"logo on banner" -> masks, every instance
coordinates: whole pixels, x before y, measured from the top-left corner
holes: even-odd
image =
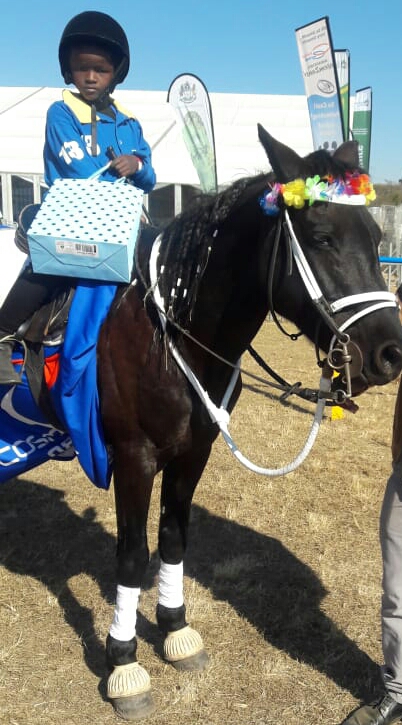
[[[179,100],[186,104],[191,104],[196,100],[197,96],[196,91],[195,84],[191,85],[189,82],[185,82],[184,84],[180,86],[179,95]]]
[[[334,85],[331,81],[323,79],[322,79],[317,82],[317,87],[322,93],[331,95],[332,94],[336,91],[336,89]]]
[[[327,53],[329,49],[329,45],[327,43],[323,43],[316,46],[308,52],[308,53],[304,55],[304,60],[307,62],[320,59]]]

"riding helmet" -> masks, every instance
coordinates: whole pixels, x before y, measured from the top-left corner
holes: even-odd
[[[122,82],[128,74],[130,59],[128,40],[124,31],[120,24],[107,14],[96,11],[85,11],[75,16],[69,21],[64,30],[59,45],[59,59],[62,76],[67,84],[72,82],[69,65],[69,52],[72,47],[80,43],[95,44],[108,49],[113,59],[116,69],[116,74],[114,78],[114,86]]]

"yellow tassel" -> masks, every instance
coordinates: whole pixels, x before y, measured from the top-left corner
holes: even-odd
[[[344,413],[343,409],[339,406],[335,406],[337,405],[331,407],[331,420],[339,420],[343,418],[344,417]],[[335,377],[339,376],[339,372],[334,372],[334,377]]]

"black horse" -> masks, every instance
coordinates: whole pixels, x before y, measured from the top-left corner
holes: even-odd
[[[303,159],[259,127],[259,136],[274,172],[240,180],[216,195],[202,197],[194,207],[175,219],[163,233],[158,249],[139,242],[133,283],[119,294],[102,328],[98,346],[99,383],[105,436],[113,451],[118,540],[117,595],[115,614],[107,642],[107,658],[111,671],[107,692],[118,714],[127,720],[146,716],[153,706],[148,672],[137,663],[136,616],[137,600],[149,558],[146,529],[149,504],[155,474],[163,470],[159,532],[160,571],[157,622],[165,637],[164,657],[179,669],[203,668],[207,660],[200,635],[186,624],[182,583],[191,501],[219,430],[216,420],[180,366],[183,360],[218,411],[233,375],[233,368],[256,334],[270,309],[293,322],[311,341],[345,369],[345,385],[349,396],[394,379],[402,369],[402,330],[395,305],[385,287],[378,260],[379,229],[364,205],[353,184],[364,179],[358,166],[357,144],[345,142],[333,155],[319,150]],[[230,390],[228,412],[233,409],[241,390],[240,376]],[[290,185],[301,178],[302,197]],[[180,360],[169,354],[173,346]]]
[[[102,416],[106,438],[113,451],[118,540],[117,599],[115,614],[107,642],[107,658],[111,671],[107,692],[118,714],[127,720],[144,716],[153,708],[149,676],[137,661],[136,614],[138,596],[149,558],[147,539],[147,517],[154,477],[163,470],[159,532],[160,571],[157,622],[165,637],[164,657],[179,669],[203,668],[207,660],[200,635],[186,624],[182,585],[182,564],[186,548],[191,501],[219,430],[215,419],[168,349],[173,345],[218,410],[233,375],[233,367],[245,351],[271,309],[294,323],[315,345],[345,367],[347,395],[358,394],[370,386],[386,384],[398,375],[402,367],[402,332],[396,308],[382,278],[378,259],[379,229],[352,185],[362,179],[355,142],[346,142],[332,154],[319,150],[303,159],[259,127],[259,136],[274,172],[240,180],[218,194],[201,198],[194,207],[176,218],[163,233],[158,252],[139,242],[133,283],[119,293],[102,328],[98,345],[98,363]],[[302,178],[302,190],[315,185],[315,191],[296,199],[288,183]],[[241,390],[240,376],[229,394],[228,411],[233,409]],[[339,191],[345,181],[349,197]]]

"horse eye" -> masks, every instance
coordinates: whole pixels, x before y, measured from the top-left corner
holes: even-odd
[[[318,234],[314,236],[314,240],[317,245],[319,246],[326,247],[331,246],[332,241],[330,236],[325,234]]]

